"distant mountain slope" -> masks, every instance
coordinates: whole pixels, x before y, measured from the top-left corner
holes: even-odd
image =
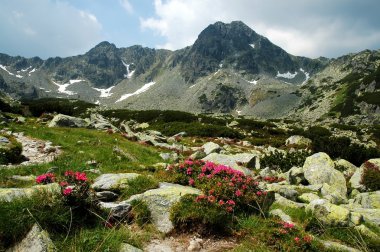
[[[369,75],[377,75],[379,51],[367,51],[357,54],[351,54],[332,60],[325,58],[313,59],[291,55],[254,31],[242,22],[236,21],[229,24],[218,22],[210,25],[202,31],[193,45],[177,51],[159,50],[135,46],[120,49],[108,42],[102,42],[83,55],[64,58],[57,57],[44,60],[37,57],[29,59],[0,54],[0,89],[15,98],[37,98],[46,97],[75,98],[110,107],[137,109],[174,109],[192,112],[227,113],[238,115],[249,115],[266,118],[273,118],[290,116],[308,120],[315,120],[328,117],[345,118],[360,113],[369,114],[375,119],[379,109],[376,96],[378,88],[377,84],[363,83],[362,79]],[[354,106],[350,106],[350,100],[353,96]]]

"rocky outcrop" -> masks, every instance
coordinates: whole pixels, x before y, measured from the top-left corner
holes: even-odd
[[[68,127],[79,128],[83,128],[88,126],[88,122],[86,120],[79,118],[66,115],[62,114],[57,114],[48,125],[48,127]]]
[[[252,173],[250,170],[243,166],[243,164],[245,164],[249,163],[252,159],[256,160],[256,156],[255,154],[247,153],[241,153],[233,155],[221,154],[216,153],[212,153],[210,154],[201,160],[208,161],[213,162],[213,163],[225,165],[237,170],[239,170],[248,175]]]
[[[205,143],[202,147],[204,151],[205,154],[208,155],[212,153],[216,153],[220,152],[221,148],[218,144],[212,142],[209,142]]]
[[[347,209],[340,206],[329,203],[327,200],[322,199],[318,199],[311,202],[307,205],[306,210],[307,211],[311,212],[322,224],[329,226],[347,226],[349,225],[350,215],[350,211]]]
[[[128,182],[133,179],[134,179],[141,175],[134,173],[123,173],[115,174],[109,173],[111,174],[103,174],[96,178],[94,182],[91,186],[94,190],[101,191],[107,190],[112,191],[119,190],[128,186]]]
[[[311,145],[312,141],[308,138],[306,138],[302,136],[296,135],[294,135],[285,140],[287,141],[285,143],[287,146],[292,145],[302,146],[306,147]]]
[[[10,249],[6,250],[8,252],[48,252],[57,251],[51,239],[50,238],[48,233],[40,228],[37,224],[34,224],[32,228],[23,240]]]
[[[174,204],[180,200],[182,196],[189,194],[200,194],[201,192],[197,189],[191,187],[174,184],[166,183],[160,183],[159,188],[146,191],[144,193],[132,196],[127,202],[130,202],[134,200],[142,200],[147,204],[150,211],[153,223],[160,232],[167,233],[171,231],[174,227],[172,223],[169,218],[170,214],[170,209]]]
[[[24,197],[28,197],[34,194],[35,193],[47,192],[48,193],[57,194],[61,192],[60,190],[60,186],[59,185],[55,183],[50,183],[52,184],[42,185],[38,185],[27,188],[0,188],[0,201],[4,201],[9,202],[17,198]]]
[[[347,192],[346,181],[342,173],[335,169],[335,164],[327,154],[320,152],[322,153],[317,153],[311,156],[306,159],[303,167],[304,175],[305,179],[312,185],[319,184],[323,184],[321,191],[322,195],[330,200],[335,203],[341,203],[347,201]]]

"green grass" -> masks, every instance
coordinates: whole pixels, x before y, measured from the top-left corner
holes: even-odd
[[[124,138],[119,134],[107,134],[106,132],[86,129],[72,128],[50,128],[39,125],[11,125],[10,130],[18,132],[23,132],[27,135],[36,138],[50,141],[55,145],[62,146],[63,154],[51,163],[38,165],[24,166],[12,169],[0,169],[0,185],[6,185],[9,177],[15,174],[22,175],[38,175],[44,173],[51,167],[57,167],[57,174],[63,174],[65,170],[83,171],[92,168],[85,163],[90,160],[96,160],[98,164],[97,169],[104,173],[111,172],[148,172],[139,165],[148,166],[161,161],[159,156],[157,150],[152,147],[143,146],[137,143],[129,141]],[[112,152],[115,145],[135,158],[135,160],[121,159],[117,159],[117,153]],[[90,173],[90,179],[98,176]]]
[[[150,189],[158,188],[158,181],[154,177],[150,176],[141,175],[132,180],[128,181],[128,185],[127,188],[121,190],[121,194],[120,198],[123,199],[128,199],[129,197],[133,195],[142,193]]]

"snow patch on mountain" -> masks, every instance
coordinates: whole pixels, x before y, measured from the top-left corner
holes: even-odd
[[[36,71],[36,68],[33,68],[28,74],[28,76],[32,76],[30,75]]]
[[[135,91],[134,93],[130,93],[122,95],[115,103],[122,101],[132,96],[140,94],[146,91],[152,86],[157,83],[155,82],[151,82],[144,84],[141,88]]]
[[[310,74],[304,70],[305,69],[300,68],[300,71],[304,73],[305,75],[305,79],[302,83],[301,85],[304,85],[310,78]]]
[[[254,49],[255,48],[255,44],[248,44]]]
[[[58,86],[58,91],[59,93],[63,93],[69,95],[73,95],[78,94],[72,91],[66,90],[70,85],[80,82],[85,81],[83,80],[69,80],[69,83],[61,84],[58,83],[54,81],[52,81],[54,84]]]
[[[125,77],[129,79],[132,77],[135,71],[136,70],[130,71],[130,65],[132,64],[129,64],[125,63],[122,59],[122,64],[126,67],[127,73],[128,74],[124,74],[124,78]]]
[[[254,85],[256,85],[258,81],[256,80],[250,80],[252,81],[247,81],[250,83]]]
[[[18,78],[22,78],[22,76],[20,75],[16,75],[12,73],[6,69],[6,66],[0,64],[0,68],[7,72],[8,74],[14,76]]]
[[[99,97],[102,98],[104,98],[109,97],[113,95],[114,94],[109,92],[116,86],[111,86],[113,87],[109,87],[108,89],[92,88],[95,90],[101,93]]]
[[[280,73],[279,70],[276,76],[276,77],[280,77],[289,79],[293,79],[298,73],[297,71],[293,74],[288,71],[287,73]]]

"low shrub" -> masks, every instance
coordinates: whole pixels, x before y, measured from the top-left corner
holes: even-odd
[[[373,191],[375,191],[380,190],[380,167],[368,161],[364,163],[364,169],[362,174],[361,181],[360,183],[365,186],[368,190]]]
[[[21,143],[17,142],[15,138],[11,136],[7,135],[1,135],[0,133],[0,138],[4,137],[8,139],[10,143],[1,143],[0,141],[0,165],[2,164],[17,163],[21,161],[22,159],[22,154],[21,156],[22,151],[22,147]]]
[[[268,167],[273,170],[281,170],[282,172],[286,172],[292,168],[294,166],[299,166],[297,167],[303,166],[304,163],[306,159],[310,154],[308,151],[304,151],[288,152],[283,153],[279,151],[274,151],[273,153],[266,155],[262,158],[260,162],[262,167]]]

